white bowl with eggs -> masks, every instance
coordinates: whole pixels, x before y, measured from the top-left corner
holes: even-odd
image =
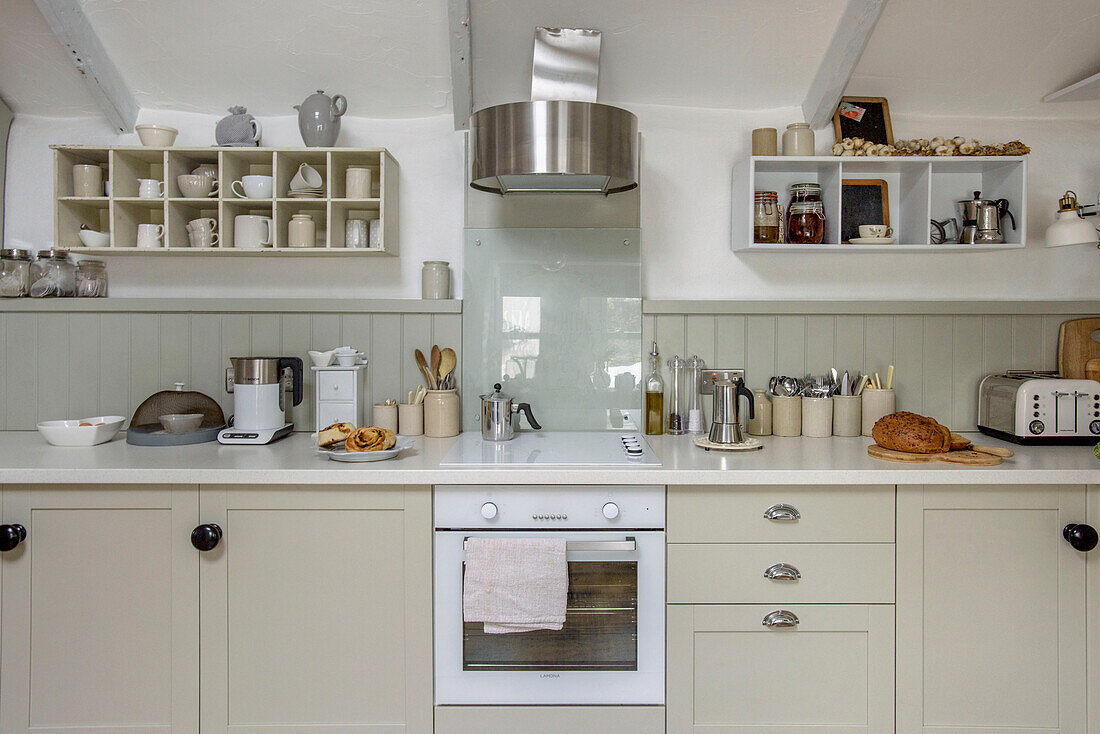
[[[118,433],[125,421],[125,416],[96,416],[94,417],[71,420],[55,420],[39,422],[36,428],[47,442],[55,446],[84,447],[98,445],[112,440]]]

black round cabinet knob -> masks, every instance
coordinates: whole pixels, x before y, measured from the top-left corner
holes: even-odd
[[[211,523],[197,526],[192,532],[191,537],[191,542],[194,547],[201,551],[209,551],[214,549],[218,544],[222,536],[222,529],[216,524]]]
[[[27,533],[25,527],[19,524],[5,524],[0,526],[0,552],[5,552],[10,551],[17,547],[20,543],[26,539]]]
[[[1087,552],[1093,550],[1098,545],[1098,533],[1092,526],[1085,524],[1071,524],[1066,525],[1063,531],[1063,536],[1070,544],[1075,549],[1082,552]]]

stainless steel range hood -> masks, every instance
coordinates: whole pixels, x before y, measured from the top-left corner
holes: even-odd
[[[504,104],[482,109],[471,116],[472,188],[493,193],[617,193],[637,188],[637,117],[626,110],[596,102],[600,38],[599,30],[537,28],[532,73],[532,101]]]

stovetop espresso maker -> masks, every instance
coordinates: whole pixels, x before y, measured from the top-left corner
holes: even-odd
[[[736,376],[726,380],[715,380],[713,384],[713,418],[708,438],[712,444],[740,444],[745,442],[739,415],[740,399],[741,395],[748,399],[749,417],[754,418],[753,395],[747,388],[741,378]]]
[[[962,221],[959,244],[999,244],[1005,241],[1001,225],[1002,218],[1007,216],[1015,232],[1016,226],[1014,218],[1009,209],[1009,203],[1007,199],[990,200],[981,198],[981,191],[973,191],[973,199],[957,201]]]

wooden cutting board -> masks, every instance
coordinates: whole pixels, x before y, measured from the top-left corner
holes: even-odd
[[[1015,454],[1011,450],[994,447],[973,446],[969,449],[959,450],[935,454],[921,454],[902,452],[884,448],[875,444],[870,444],[867,450],[869,456],[885,460],[906,463],[926,463],[939,462],[962,465],[977,466],[995,466],[1001,464],[1004,458],[1009,458]]]
[[[1087,379],[1086,366],[1091,359],[1100,359],[1100,343],[1092,339],[1091,334],[1100,328],[1100,317],[1064,321],[1060,326],[1058,348],[1058,370],[1061,377],[1067,379]]]

